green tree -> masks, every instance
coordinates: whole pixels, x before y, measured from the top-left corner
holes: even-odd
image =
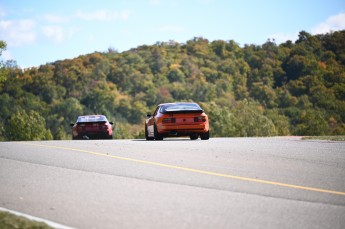
[[[0,118],[0,141],[5,141],[6,140],[5,133],[6,133],[5,130],[5,126],[2,120]]]
[[[8,71],[3,61],[0,59],[0,90],[1,88],[1,84],[5,81],[6,81],[8,73]],[[6,46],[7,46],[5,41],[0,40],[0,56],[1,58],[2,52],[6,50]]]
[[[169,72],[167,76],[167,78],[168,78],[170,82],[183,82],[185,78],[185,75],[184,74],[180,69],[176,68],[172,68]]]
[[[273,123],[277,132],[277,135],[281,136],[285,136],[290,135],[290,126],[289,119],[287,116],[280,114],[278,109],[273,109],[275,110],[268,110],[266,115]]]
[[[238,118],[238,122],[241,124],[241,128],[239,128],[241,137],[267,136],[274,136],[279,135],[272,120],[263,114],[263,107],[258,103],[254,101],[243,100],[236,105],[235,114]]]
[[[297,126],[295,134],[305,136],[311,136],[326,135],[327,132],[328,134],[328,124],[326,120],[324,112],[321,110],[317,110],[313,109],[311,110],[307,110],[302,112],[300,118],[300,122]]]
[[[77,119],[77,117],[84,114],[84,107],[77,98],[67,98],[67,99],[62,101],[62,102],[55,104],[53,108],[51,109],[52,113],[46,118],[46,122],[54,137],[54,139],[60,140],[61,139],[67,139],[69,138],[67,133],[71,133],[71,130],[70,123],[74,123]]]
[[[239,130],[240,126],[239,125],[238,120],[234,114],[229,110],[229,108],[224,107],[220,107],[216,104],[215,103],[211,103],[207,108],[207,113],[209,117],[210,127],[210,131],[213,137],[235,137],[239,136],[240,131]]]
[[[46,129],[46,123],[44,118],[37,112],[32,110],[28,113],[24,110],[19,110],[13,114],[9,120],[6,129],[7,134],[8,134],[7,138],[12,141],[21,140],[27,141],[34,140],[52,140],[52,135],[50,131]]]

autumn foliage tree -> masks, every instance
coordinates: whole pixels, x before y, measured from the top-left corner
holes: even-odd
[[[268,39],[263,45],[246,44],[242,47],[232,40],[228,41],[220,40],[211,41],[201,37],[195,37],[182,44],[172,41],[140,46],[121,53],[111,50],[83,55],[73,59],[57,61],[22,71],[14,62],[0,62],[0,140],[31,139],[49,139],[49,131],[54,139],[71,139],[69,123],[76,121],[77,115],[100,113],[107,115],[110,120],[116,123],[115,136],[119,138],[132,138],[142,136],[146,114],[152,112],[158,103],[180,101],[194,101],[200,103],[210,117],[212,136],[242,137],[249,136],[300,135],[316,135],[345,134],[345,31],[338,31],[320,35],[312,35],[305,31],[300,31],[297,41],[287,41],[279,45],[272,39]],[[16,136],[15,120],[27,125],[37,126],[41,131],[36,132],[30,128],[25,132],[31,136]],[[0,41],[0,54],[6,47],[6,42]]]

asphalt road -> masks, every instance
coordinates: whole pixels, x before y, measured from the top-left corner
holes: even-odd
[[[74,228],[97,228],[101,229],[114,228],[194,228],[321,228],[345,228],[345,142],[317,141],[303,141],[296,137],[282,137],[280,138],[212,138],[208,141],[181,139],[167,139],[163,141],[123,140],[15,142],[0,142],[0,207],[17,211],[56,222]]]

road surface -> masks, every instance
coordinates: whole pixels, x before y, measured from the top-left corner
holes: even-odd
[[[345,142],[319,141],[305,141],[295,137],[278,137],[274,138],[212,138],[208,141],[181,139],[166,139],[162,141],[127,140],[0,142],[0,207],[42,218],[74,228],[97,228],[101,229],[114,228],[242,228],[345,228]]]

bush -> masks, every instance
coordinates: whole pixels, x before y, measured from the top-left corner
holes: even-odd
[[[32,110],[28,113],[24,110],[18,110],[9,120],[6,129],[7,134],[8,134],[7,138],[12,141],[19,140],[29,141],[30,140],[52,140],[52,135],[50,131],[46,129],[46,123],[44,118],[37,112]]]

